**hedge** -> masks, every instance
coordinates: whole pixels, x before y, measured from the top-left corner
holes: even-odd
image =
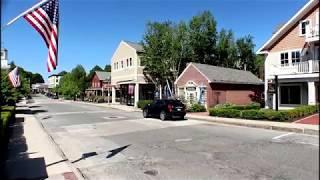
[[[206,110],[205,106],[204,106],[200,104],[192,104],[188,109],[189,112],[206,112]]]
[[[9,124],[12,123],[15,117],[15,107],[13,106],[3,106],[1,107],[0,122],[0,152],[4,152],[6,151],[9,135]],[[3,154],[1,153],[0,153],[1,159],[3,158]]]
[[[147,105],[152,103],[154,101],[150,100],[139,100],[137,104],[138,108],[142,109]]]
[[[247,110],[256,109],[260,109],[260,104],[258,103],[252,103],[248,105],[239,105],[227,104],[221,107],[223,108],[227,108],[239,110]]]
[[[238,118],[249,119],[260,120],[281,121],[291,121],[295,119],[310,115],[315,113],[318,112],[318,106],[311,105],[307,106],[308,105],[304,105],[298,107],[294,109],[288,110],[276,111],[268,109],[254,109],[244,110],[234,109],[230,107],[222,108],[211,108],[208,113],[212,116],[225,117]]]
[[[210,117],[211,116],[226,117],[233,118],[240,117],[241,110],[240,112],[240,110],[225,108],[213,108],[209,110]]]

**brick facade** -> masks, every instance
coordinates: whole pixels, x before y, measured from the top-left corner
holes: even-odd
[[[207,78],[192,65],[188,66],[184,73],[179,78],[176,82],[177,88],[185,87],[190,80],[198,85],[202,84],[208,88],[206,88],[207,92],[206,103],[207,107],[212,107],[218,104],[230,103],[242,105],[249,104],[253,102],[261,102],[261,96],[263,92],[263,85],[259,85],[237,84],[231,84],[213,83],[209,83]]]
[[[258,85],[236,84],[225,84],[211,83],[210,86],[212,90],[211,95],[209,93],[208,95],[211,100],[208,105],[208,107],[211,107],[216,105],[217,104],[231,103],[233,104],[244,105],[249,104],[253,102],[260,102],[261,100],[261,96],[263,92],[263,87],[262,85]]]

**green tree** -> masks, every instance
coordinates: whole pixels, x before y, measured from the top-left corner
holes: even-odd
[[[112,65],[108,64],[106,66],[105,64],[104,71],[109,72],[111,72],[111,66]]]
[[[199,63],[217,65],[217,62],[214,61],[215,53],[215,48],[217,39],[216,22],[210,11],[205,11],[200,14],[196,16],[192,17],[191,21],[189,23],[189,44],[191,49],[192,55],[191,57],[193,62],[197,62]]]
[[[219,32],[218,39],[218,40],[216,48],[216,55],[215,59],[216,65],[224,67],[234,68],[236,64],[237,58],[237,51],[233,33],[231,30],[228,31],[224,29],[223,29]]]
[[[85,90],[87,87],[86,78],[86,74],[85,70],[82,65],[77,65],[71,72],[64,75],[61,80],[58,90],[60,94],[67,98],[75,98],[75,97],[80,95],[81,96],[83,95]]]
[[[39,73],[34,73],[36,74],[32,74],[31,77],[31,84],[42,83],[44,83],[44,79],[43,78]]]
[[[103,71],[103,70],[100,66],[96,65],[89,71],[89,73],[87,77],[87,81],[89,81],[90,82],[94,75],[95,71]]]
[[[60,71],[62,72],[59,73],[57,74],[63,76],[68,73],[65,71]]]
[[[256,68],[255,64],[256,56],[254,50],[255,45],[253,42],[253,37],[249,35],[238,39],[236,42],[237,49],[238,63],[238,67],[239,69],[248,71],[255,72]]]
[[[163,86],[168,79],[172,81],[173,73],[176,69],[177,61],[176,63],[177,58],[175,58],[174,53],[174,29],[173,24],[169,21],[161,23],[157,22],[150,23],[150,21],[147,25],[147,29],[143,39],[142,44],[144,48],[144,53],[141,59],[142,63],[144,66],[144,72],[147,78],[151,80],[161,92]]]

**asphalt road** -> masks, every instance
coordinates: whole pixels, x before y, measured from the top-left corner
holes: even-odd
[[[114,109],[48,99],[44,97],[36,97],[32,108],[36,115],[72,164],[76,167],[89,179],[113,180],[122,179],[138,180],[149,179],[215,179],[220,180],[229,179],[233,180],[250,179],[264,180],[268,179],[287,180],[291,179],[304,180],[318,179],[319,173],[319,143],[318,136],[314,136],[253,128],[222,125],[195,120],[173,121],[162,121],[150,118],[144,120],[141,113],[135,112],[127,112]]]

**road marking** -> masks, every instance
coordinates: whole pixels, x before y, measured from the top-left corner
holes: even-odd
[[[184,139],[176,139],[175,142],[185,142],[192,141],[192,139],[190,138],[186,138]]]
[[[291,132],[289,133],[284,134],[271,138],[274,140],[280,139],[280,138],[294,134],[296,133]]]

